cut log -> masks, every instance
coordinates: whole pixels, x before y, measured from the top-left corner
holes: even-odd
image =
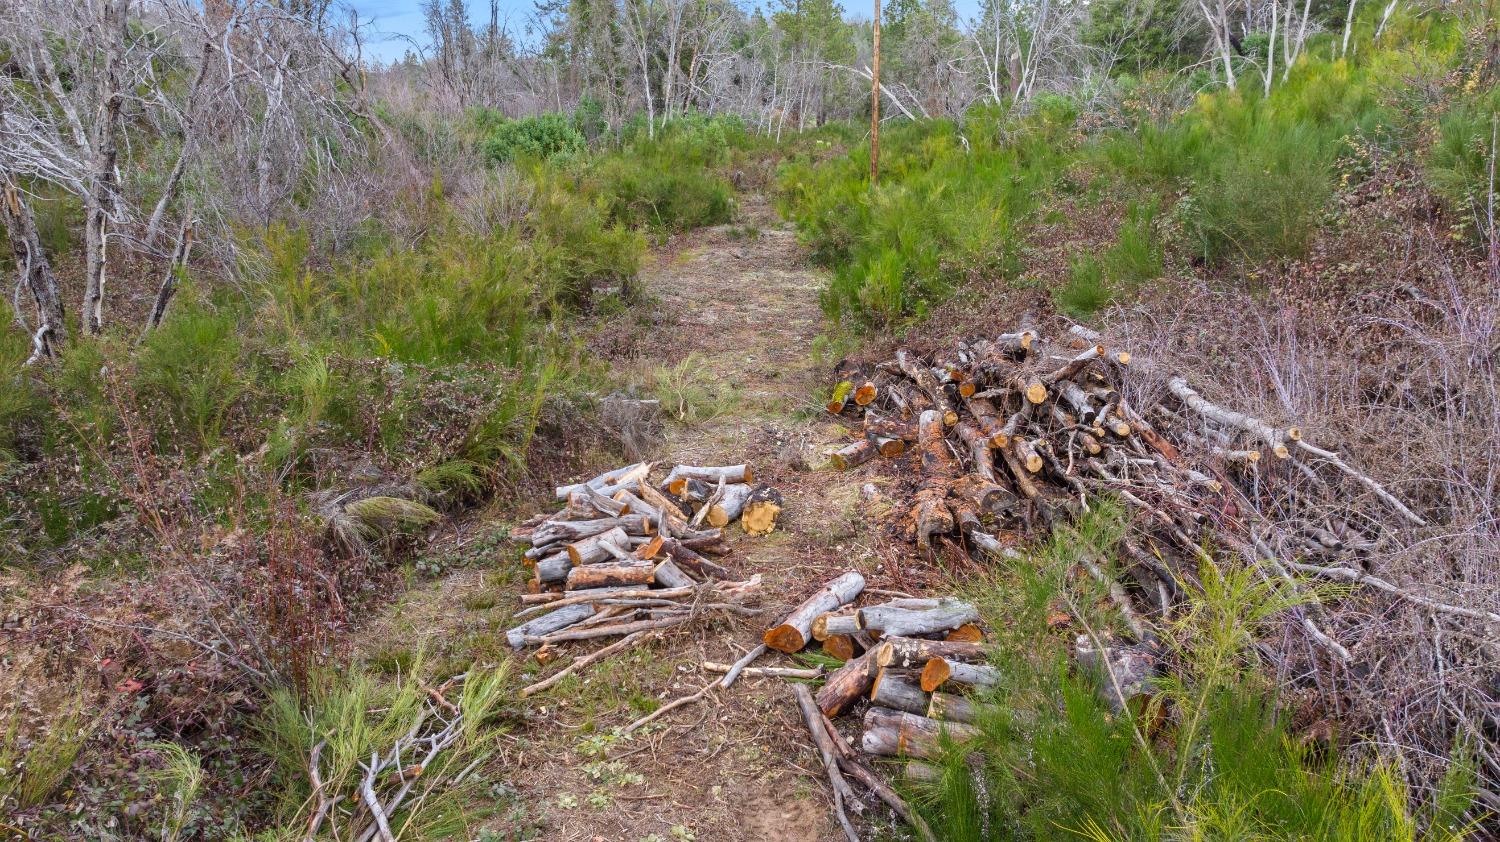
[[[876,438],[882,437],[899,439],[909,442],[917,441],[917,425],[911,421],[878,414],[872,411],[866,411],[863,428],[867,437]]]
[[[778,519],[784,505],[784,499],[778,490],[765,485],[759,485],[753,491],[744,505],[740,518],[741,526],[747,535],[756,536],[766,535],[774,531]]]
[[[566,589],[571,591],[605,587],[632,585],[648,585],[654,582],[654,571],[656,566],[650,562],[638,561],[590,564],[585,566],[574,567],[567,575]]]
[[[649,541],[636,548],[632,555],[635,558],[641,560],[651,560],[656,558],[662,553],[665,539],[662,535],[657,534]]]
[[[871,651],[849,661],[829,675],[816,697],[818,706],[825,715],[832,717],[838,715],[859,699],[867,694],[877,671]]]
[[[853,397],[855,403],[859,406],[867,406],[873,403],[877,399],[879,392],[877,385],[873,381],[867,380],[855,389]]]
[[[628,507],[624,504],[614,500],[610,497],[599,492],[599,490],[590,486],[586,486],[582,489],[574,492],[568,497],[569,507],[591,507],[600,513],[607,516],[618,517],[629,514]]]
[[[1013,455],[1017,463],[1025,468],[1027,472],[1035,474],[1040,472],[1044,464],[1042,456],[1038,453],[1036,445],[1033,441],[1019,437],[1014,437],[1011,442]]]
[[[763,637],[766,645],[773,649],[788,653],[799,652],[809,640],[812,622],[819,616],[834,610],[853,601],[864,588],[864,577],[857,572],[850,570],[826,584],[792,611],[782,623],[766,631]]]
[[[1029,405],[1039,405],[1045,402],[1049,394],[1046,386],[1040,378],[1033,376],[1017,375],[1010,381],[1009,385],[1022,395]]]
[[[1000,676],[999,670],[986,665],[972,664],[941,657],[935,657],[928,660],[922,670],[920,683],[923,690],[931,692],[948,682],[980,687],[991,687],[999,684]]]
[[[763,677],[786,678],[809,680],[821,678],[825,672],[820,668],[753,667],[752,667],[746,667],[741,669],[739,674],[745,677]],[[705,672],[726,674],[736,666],[732,664],[713,662],[704,662],[702,666]]]
[[[663,483],[663,487],[671,494],[681,495],[689,479],[697,479],[716,486],[721,479],[728,484],[740,483],[747,484],[755,482],[752,468],[747,464],[727,466],[705,467],[679,465],[670,472]]]
[[[1096,344],[1086,349],[1068,361],[1065,365],[1053,372],[1048,379],[1055,384],[1062,385],[1065,381],[1069,381],[1083,371],[1088,364],[1103,357],[1105,353],[1104,346]]]
[[[958,422],[959,416],[951,401],[928,367],[913,359],[904,349],[896,353],[896,361],[901,370],[931,401],[933,405],[940,414],[940,419],[944,426],[952,426]]]
[[[865,715],[861,746],[866,753],[878,756],[899,756],[932,759],[941,757],[944,735],[958,743],[975,737],[979,733],[973,726],[952,722],[940,722],[925,716],[873,706]]]
[[[650,468],[650,463],[641,462],[605,472],[583,483],[562,486],[555,489],[557,498],[567,500],[574,492],[584,492],[590,488],[601,491],[606,488],[625,484],[645,477]]]
[[[704,557],[674,538],[664,541],[662,549],[679,568],[690,575],[705,579],[712,578],[727,580],[734,578],[728,569]]]
[[[590,604],[577,604],[562,607],[537,617],[511,629],[506,632],[507,643],[514,649],[524,649],[528,637],[546,635],[566,628],[593,616],[596,608]]]
[[[811,627],[811,633],[815,640],[822,641],[833,635],[852,635],[860,630],[857,611],[825,613],[816,618]]]
[[[983,641],[983,633],[979,627],[972,623],[967,623],[958,627],[947,633],[944,637],[944,641],[972,642],[977,643]]]
[[[953,533],[957,524],[955,516],[947,503],[946,489],[940,487],[929,487],[918,491],[913,499],[910,528],[914,542],[924,551],[930,551],[932,536]]]
[[[979,619],[979,613],[973,605],[956,599],[944,599],[930,605],[905,607],[895,603],[866,607],[859,610],[858,617],[861,628],[881,632],[883,636],[911,637],[945,632]]]
[[[537,562],[534,568],[534,573],[537,580],[542,583],[564,582],[569,572],[574,566],[572,560],[566,552],[558,552]]]
[[[724,487],[723,493],[718,500],[708,506],[707,522],[711,527],[721,528],[739,518],[754,489],[748,484],[729,484]]]
[[[855,657],[857,652],[853,638],[849,635],[830,635],[820,641],[823,652],[828,655],[843,661],[848,661]]]
[[[606,545],[612,545],[617,548],[629,547],[629,537],[623,529],[616,527],[605,532],[565,545],[566,553],[575,565],[585,565],[597,563],[609,559],[612,555]]]
[[[977,716],[976,705],[968,699],[961,696],[940,692],[933,692],[930,697],[930,701],[925,714],[930,718],[942,721],[966,723],[973,723]]]
[[[906,443],[903,439],[883,436],[872,436],[871,439],[874,444],[879,455],[885,458],[896,458],[905,453]]]
[[[959,475],[958,464],[948,447],[941,415],[937,410],[926,410],[918,418],[918,446],[921,453],[921,467],[924,479],[954,479]]]
[[[829,413],[837,415],[843,412],[854,391],[853,381],[843,380],[836,384],[825,407]]]
[[[688,587],[695,585],[696,581],[683,572],[671,559],[666,559],[657,564],[654,571],[653,582],[667,588]]]
[[[929,708],[929,698],[917,682],[906,676],[886,669],[880,669],[871,684],[869,698],[872,704],[896,710],[925,715]]]
[[[842,448],[830,455],[830,463],[835,469],[840,471],[849,470],[863,464],[878,455],[878,449],[875,444],[867,439],[861,439]]]
[[[888,636],[874,649],[876,662],[879,667],[905,669],[923,668],[931,658],[943,658],[955,661],[984,661],[991,651],[984,644],[955,641],[940,641]]]
[[[634,514],[616,518],[608,518],[580,521],[548,521],[543,524],[533,533],[532,540],[533,545],[543,545],[557,542],[572,543],[616,528],[620,529],[628,535],[647,536],[654,534],[655,530],[648,516],[640,514]]]
[[[974,465],[973,473],[985,481],[991,483],[997,482],[991,450],[992,438],[984,433],[977,427],[967,422],[957,424],[955,430],[968,449]]]
[[[983,398],[971,397],[966,400],[965,404],[975,419],[976,427],[987,437],[989,446],[993,448],[1002,448],[1007,446],[1009,438],[1004,432],[1004,423],[1001,419],[998,410],[990,400]]]

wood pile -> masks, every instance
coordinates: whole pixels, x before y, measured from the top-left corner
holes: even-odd
[[[1131,530],[1119,544],[1119,560],[1089,559],[1087,573],[1103,582],[1141,650],[1152,640],[1151,618],[1171,613],[1213,546],[1289,589],[1297,589],[1296,574],[1369,585],[1436,611],[1464,612],[1367,574],[1360,559],[1376,546],[1391,519],[1422,527],[1426,520],[1336,452],[1309,443],[1297,427],[1282,427],[1210,401],[1179,375],[1102,344],[1099,334],[1076,325],[1054,342],[1029,329],[966,341],[926,359],[904,349],[877,366],[843,372],[827,409],[859,425],[855,441],[831,454],[834,467],[847,470],[881,456],[897,461],[902,491],[897,505],[903,537],[924,551],[950,550],[958,554],[1016,556],[1017,547],[1107,497],[1120,502],[1131,516]],[[1348,662],[1348,650],[1326,631],[1317,600],[1309,599],[1292,618],[1318,649],[1337,661]],[[1106,665],[1140,663],[1124,648],[1090,655]],[[1387,512],[1353,510],[1349,500],[1376,498]]]
[[[739,581],[715,559],[731,553],[723,529],[736,521],[752,536],[773,531],[782,506],[782,496],[767,485],[756,484],[749,465],[706,467],[678,465],[658,481],[652,463],[641,462],[609,471],[585,482],[558,487],[555,495],[566,504],[559,511],[534,517],[511,532],[511,539],[529,545],[521,558],[533,572],[515,619],[525,621],[507,631],[507,643],[518,650],[537,646],[536,659],[544,665],[555,658],[556,644],[623,636],[620,642],[575,660],[551,676],[522,690],[522,696],[541,691],[588,665],[668,629],[710,614],[751,616],[758,612],[748,606],[760,593],[760,576]]]
[[[957,599],[900,597],[861,607],[851,607],[864,591],[864,577],[851,570],[829,581],[763,634],[765,646],[791,655],[817,640],[825,652],[846,661],[829,675],[815,694],[803,683],[794,686],[798,706],[820,755],[833,792],[835,812],[848,840],[859,840],[847,813],[864,811],[865,805],[849,781],[853,778],[905,820],[925,839],[935,838],[926,825],[865,760],[865,756],[908,759],[907,774],[927,780],[938,773],[924,762],[940,756],[943,737],[961,742],[974,736],[977,704],[971,698],[972,690],[994,686],[1000,680],[997,671],[986,663],[990,653],[983,641],[976,607]],[[858,752],[840,734],[832,719],[852,709],[861,699],[867,700]]]

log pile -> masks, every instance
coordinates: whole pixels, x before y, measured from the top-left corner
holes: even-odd
[[[926,825],[842,736],[832,720],[867,699],[859,745],[865,756],[908,759],[908,774],[927,779],[937,772],[924,762],[940,756],[944,737],[961,742],[974,736],[977,706],[969,691],[995,685],[1000,679],[994,668],[985,663],[989,654],[977,625],[978,611],[961,600],[902,597],[854,608],[864,588],[864,577],[851,570],[827,582],[763,635],[766,647],[793,654],[817,640],[826,652],[846,662],[830,674],[815,695],[805,684],[794,685],[797,703],[832,787],[835,812],[848,840],[859,840],[846,811],[861,812],[866,806],[848,779],[853,778],[905,820],[925,839],[934,839]]]
[[[537,646],[536,659],[544,665],[555,657],[554,646],[568,642],[623,637],[618,643],[577,659],[549,677],[522,690],[522,696],[541,691],[586,666],[664,630],[712,613],[747,616],[757,613],[747,605],[759,595],[760,576],[739,581],[715,559],[731,553],[723,529],[738,521],[748,534],[764,534],[774,529],[782,504],[782,496],[768,486],[756,484],[750,465],[702,467],[679,465],[657,481],[653,464],[643,462],[611,470],[582,483],[557,487],[556,496],[565,504],[559,511],[534,517],[511,532],[511,539],[528,545],[521,558],[532,574],[515,619],[524,621],[507,631],[507,643],[518,650]]]
[[[957,343],[950,351],[924,358],[905,350],[863,372],[845,371],[828,409],[857,426],[853,442],[830,455],[833,467],[847,470],[884,455],[898,467],[898,531],[923,552],[952,552],[960,557],[1017,556],[1017,547],[1106,497],[1120,502],[1132,518],[1116,564],[1091,559],[1087,572],[1105,584],[1137,646],[1149,648],[1152,619],[1171,612],[1213,547],[1284,586],[1296,590],[1295,574],[1366,584],[1437,611],[1462,611],[1367,574],[1361,558],[1378,545],[1393,520],[1422,527],[1424,519],[1334,451],[1310,444],[1297,427],[1278,426],[1211,401],[1178,374],[1102,344],[1100,335],[1077,325],[1053,341],[1030,329]],[[1308,600],[1292,620],[1325,656],[1347,663],[1350,654],[1326,631],[1317,600]],[[1104,664],[1140,661],[1124,650],[1089,655]],[[1386,512],[1352,509],[1355,498],[1376,499]]]

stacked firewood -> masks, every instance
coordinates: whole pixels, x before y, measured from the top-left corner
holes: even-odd
[[[851,608],[864,590],[864,577],[851,571],[832,579],[763,635],[766,647],[793,654],[817,640],[825,652],[845,661],[829,675],[815,695],[802,684],[795,688],[801,713],[823,760],[834,794],[835,811],[849,838],[857,839],[845,811],[863,809],[863,803],[847,781],[853,777],[907,820],[925,838],[933,838],[924,824],[842,737],[831,720],[867,698],[860,745],[867,756],[908,758],[907,775],[927,780],[938,773],[924,762],[940,755],[942,736],[961,741],[974,736],[977,709],[969,691],[998,684],[998,672],[986,663],[990,654],[977,623],[980,615],[974,606],[958,599],[899,597],[880,603]]]
[[[958,343],[951,351],[923,358],[903,349],[888,363],[844,371],[827,409],[859,423],[858,439],[831,455],[835,468],[850,469],[881,455],[900,461],[909,492],[898,508],[901,532],[924,552],[946,547],[1014,557],[1018,546],[1107,496],[1131,511],[1133,529],[1119,544],[1121,581],[1101,559],[1087,564],[1089,574],[1103,581],[1138,644],[1151,639],[1150,618],[1170,613],[1213,546],[1295,590],[1295,574],[1366,584],[1439,611],[1461,612],[1365,573],[1359,559],[1379,543],[1389,517],[1353,508],[1352,499],[1375,500],[1408,525],[1424,526],[1425,520],[1338,454],[1307,442],[1297,427],[1280,427],[1209,401],[1181,376],[1102,345],[1100,335],[1075,325],[1057,342],[1026,330]],[[1349,652],[1322,628],[1316,601],[1293,612],[1293,619],[1318,648],[1342,662]],[[1109,665],[1133,661],[1128,652],[1092,653]]]
[[[737,520],[750,535],[772,531],[783,501],[773,488],[756,484],[749,465],[713,467],[677,466],[658,482],[653,476],[655,465],[643,462],[606,472],[588,481],[556,488],[556,496],[566,504],[561,510],[533,518],[511,532],[512,539],[530,544],[522,557],[533,573],[516,618],[526,621],[507,631],[507,641],[513,648],[540,647],[535,656],[543,665],[554,658],[554,644],[624,636],[623,641],[572,663],[561,671],[522,692],[527,695],[552,685],[568,674],[654,634],[713,612],[744,616],[757,613],[745,604],[758,595],[760,576],[739,580],[712,558],[730,554],[723,528]]]

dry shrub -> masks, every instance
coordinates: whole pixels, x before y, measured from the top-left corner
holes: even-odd
[[[1131,349],[1150,375],[1129,399],[1138,407],[1156,406],[1168,374],[1181,372],[1210,400],[1255,414],[1278,426],[1299,426],[1309,442],[1331,450],[1382,484],[1427,521],[1424,527],[1410,522],[1370,490],[1312,456],[1260,462],[1257,514],[1306,535],[1332,534],[1350,553],[1321,557],[1305,540],[1268,547],[1283,559],[1333,566],[1355,564],[1411,594],[1470,610],[1500,612],[1500,267],[1493,242],[1483,251],[1456,242],[1424,192],[1408,183],[1390,188],[1404,174],[1394,167],[1345,199],[1346,226],[1318,241],[1308,259],[1265,277],[1253,291],[1189,280],[1154,301],[1111,313],[1105,332],[1112,345]],[[1353,657],[1343,664],[1289,623],[1274,660],[1289,697],[1312,700],[1312,714],[1343,724],[1348,738],[1376,754],[1398,757],[1412,785],[1423,791],[1437,782],[1454,751],[1474,753],[1479,770],[1481,808],[1500,809],[1500,649],[1494,623],[1423,607],[1410,599],[1356,587],[1345,598],[1331,601],[1319,622]]]

